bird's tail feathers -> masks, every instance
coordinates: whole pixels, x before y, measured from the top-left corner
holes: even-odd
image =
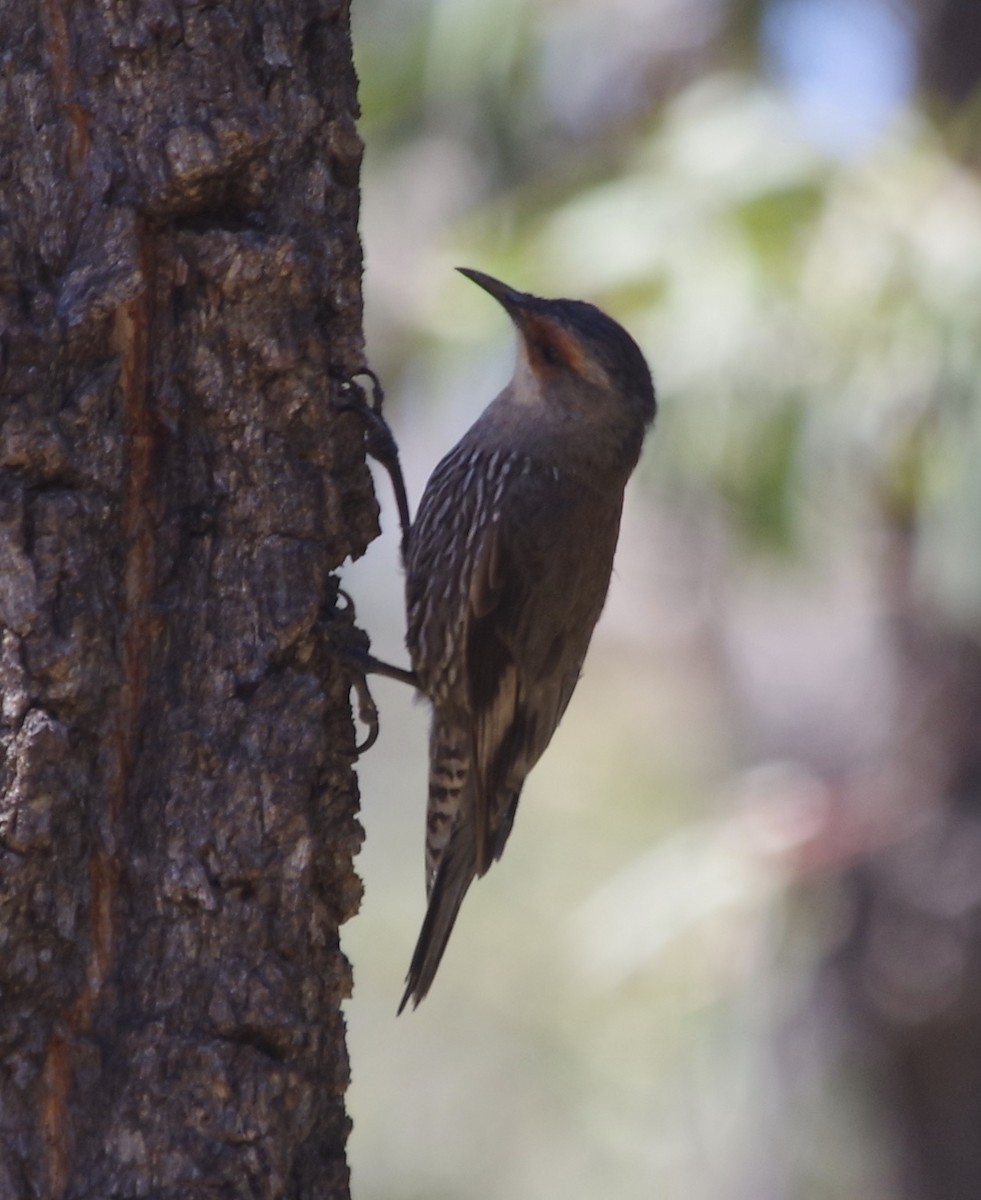
[[[415,1008],[428,992],[440,963],[462,902],[475,876],[476,866],[472,831],[456,828],[433,881],[426,914],[406,978],[406,989],[398,1009],[400,1014],[410,999]]]
[[[432,893],[438,868],[452,836],[463,802],[463,794],[470,777],[470,737],[468,731],[456,724],[435,718],[433,722],[430,741],[430,768],[425,850],[425,866],[427,897]]]

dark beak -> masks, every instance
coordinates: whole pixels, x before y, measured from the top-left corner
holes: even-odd
[[[458,267],[458,271],[487,292],[499,302],[513,319],[517,320],[520,313],[525,309],[532,298],[529,294],[521,292],[482,272],[467,267]]]

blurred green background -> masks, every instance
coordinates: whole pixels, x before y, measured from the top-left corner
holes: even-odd
[[[500,308],[450,268],[470,264],[538,294],[589,298],[623,322],[645,349],[657,381],[661,414],[629,493],[612,592],[569,714],[527,786],[506,856],[469,894],[432,993],[416,1013],[394,1016],[424,906],[422,855],[428,713],[396,684],[375,682],[382,737],[362,763],[365,902],[343,939],[356,973],[350,1023],[353,1191],[358,1200],[523,1200],[654,1197],[681,1200],[977,1200],[981,1190],[981,132],[981,3],[947,0],[354,0],[355,54],[361,79],[366,316],[369,360],[384,379],[413,507],[432,468],[510,375],[513,336]],[[345,576],[378,655],[405,663],[397,520],[382,476],[383,538]]]

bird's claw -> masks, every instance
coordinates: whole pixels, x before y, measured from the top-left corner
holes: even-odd
[[[357,718],[368,730],[365,740],[355,745],[356,756],[360,757],[375,744],[379,734],[379,721],[377,708],[370,693],[362,660],[364,652],[344,637],[334,639],[334,647],[338,658],[344,666],[347,676],[349,688],[354,690],[357,700]],[[345,603],[342,609],[335,606],[335,614],[343,617],[348,633],[356,637],[365,637],[354,627],[355,613],[354,603],[349,594],[338,587],[337,597]]]
[[[358,705],[358,717],[361,723],[368,728],[368,733],[364,741],[355,745],[356,754],[360,756],[373,747],[379,735],[379,720],[377,708],[373,700],[365,676],[361,674],[353,674],[350,678],[351,685],[357,697]]]
[[[355,412],[364,423],[366,453],[381,464],[389,474],[395,495],[402,535],[401,548],[404,559],[408,543],[410,520],[407,497],[400,464],[397,444],[383,412],[384,391],[376,372],[364,366],[341,383],[342,398],[335,403],[337,410]],[[362,377],[371,380],[371,401],[367,399],[366,390],[357,380]]]
[[[419,681],[414,671],[386,663],[367,652],[367,637],[354,626],[355,614],[354,602],[348,593],[338,587],[337,598],[343,601],[343,609],[335,605],[334,616],[343,619],[345,630],[332,638],[334,653],[344,666],[350,686],[356,693],[358,706],[358,718],[368,729],[368,736],[356,749],[358,756],[374,746],[379,732],[378,712],[368,687],[366,675],[379,674],[419,689]]]

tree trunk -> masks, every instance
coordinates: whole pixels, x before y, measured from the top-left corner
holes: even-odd
[[[981,1174],[981,741],[981,628],[960,625],[924,596],[916,574],[915,530],[893,514],[887,514],[887,563],[898,711],[893,742],[877,787],[892,800],[893,837],[843,875],[842,882],[853,913],[852,931],[830,962],[832,977],[839,982],[855,1035],[850,1055],[891,1129],[901,1200],[977,1200]],[[869,780],[857,779],[854,804],[860,812]]]
[[[351,986],[337,931],[359,904],[354,734],[343,673],[331,653],[337,566],[375,535],[376,516],[357,418],[332,411],[339,383],[361,364],[356,93],[346,0],[242,0],[234,5],[6,0],[0,20],[3,108],[0,142],[0,951],[0,1197],[347,1197],[345,1088],[348,1070],[340,1005]]]

